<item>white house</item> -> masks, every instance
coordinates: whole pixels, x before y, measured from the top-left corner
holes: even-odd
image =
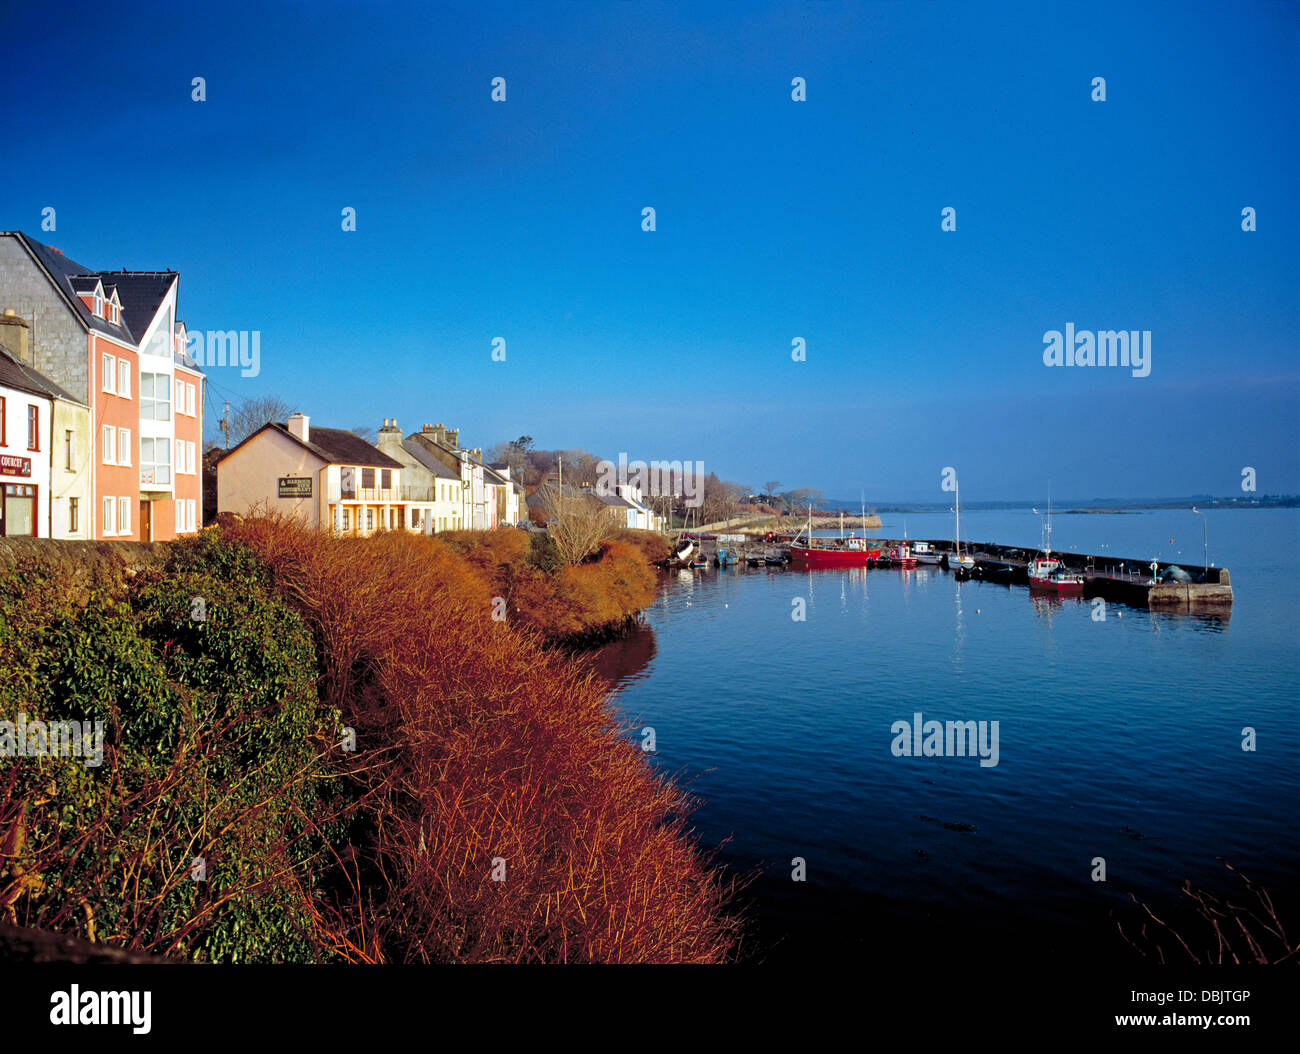
[[[50,537],[49,496],[50,492],[53,400],[47,381],[0,345],[0,536]]]

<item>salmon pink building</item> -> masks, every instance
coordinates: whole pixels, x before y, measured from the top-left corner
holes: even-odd
[[[203,375],[197,363],[186,354],[185,327],[178,317],[179,275],[173,271],[96,271],[71,261],[59,250],[16,231],[0,232],[0,309],[26,329],[24,362],[90,409],[79,430],[76,421],[51,422],[52,461],[48,519],[52,536],[146,541],[171,539],[199,529],[202,506]]]

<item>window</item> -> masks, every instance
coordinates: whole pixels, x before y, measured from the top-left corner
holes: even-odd
[[[118,362],[118,386],[117,395],[124,397],[129,398],[131,393],[131,374],[130,361],[121,358]]]
[[[93,314],[98,317],[102,317],[103,313],[103,300],[99,292],[95,292],[93,296]]]
[[[196,499],[186,499],[189,530],[193,531],[197,529],[197,503]]]
[[[111,303],[110,306],[111,319],[112,323],[117,324],[120,322],[120,307],[115,303]]]
[[[68,529],[69,533],[76,533],[79,528],[79,498],[73,497],[69,499],[69,510]]]
[[[130,499],[126,497],[120,497],[118,500],[118,521],[117,525],[119,534],[131,534],[130,504]]]
[[[370,507],[366,507],[366,530],[369,532],[374,530],[374,509]]]
[[[155,420],[166,421],[171,419],[170,392],[170,380],[167,374],[142,373],[140,380],[140,415],[142,420]]]
[[[171,441],[166,438],[141,437],[141,452],[140,475],[141,484],[169,484],[171,480]]]
[[[31,451],[39,451],[39,408],[34,405],[28,405],[28,426],[27,449]]]
[[[175,379],[175,403],[177,413],[181,413],[184,405],[184,390],[185,386],[183,380]]]
[[[116,367],[116,360],[114,356],[104,353],[101,358],[101,371],[102,391],[109,393],[115,393]]]
[[[387,469],[383,469],[381,472],[381,487],[386,490],[391,488],[391,470]]]
[[[71,472],[76,470],[76,458],[75,431],[69,428],[65,433],[66,457],[66,470]]]
[[[375,470],[372,468],[362,468],[362,480],[361,485],[363,489],[373,489],[375,485]]]
[[[0,446],[6,445],[5,430],[5,410],[6,402],[5,398],[0,397]]]
[[[125,466],[130,466],[132,462],[130,458],[131,446],[131,433],[129,429],[121,428],[118,431],[118,439],[117,448],[118,464]]]
[[[164,311],[160,317],[158,324],[148,342],[142,349],[143,353],[147,355],[164,358],[170,361],[175,331],[169,306]]]
[[[116,464],[116,431],[112,426],[106,425],[102,429],[101,458],[102,464],[109,465]]]
[[[191,416],[195,416],[195,399],[196,385],[192,384],[186,384],[186,394],[185,399],[186,413]]]
[[[106,535],[110,535],[115,533],[114,519],[114,512],[116,503],[114,498],[110,497],[103,497],[103,516],[102,533]]]
[[[186,441],[185,447],[186,451],[186,472],[192,474],[196,474],[196,443],[191,441]]]

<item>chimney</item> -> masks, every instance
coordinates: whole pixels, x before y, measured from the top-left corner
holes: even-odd
[[[458,449],[458,429],[446,429],[444,433],[444,440],[445,444],[453,449]]]
[[[309,418],[300,412],[295,412],[289,419],[287,423],[288,430],[292,435],[304,443],[310,441]]]
[[[34,366],[30,337],[30,328],[28,323],[17,315],[13,309],[6,309],[0,317],[0,342],[22,362],[30,366]]]
[[[395,419],[385,419],[384,426],[377,432],[377,447],[382,452],[396,458],[402,444],[402,433]]]

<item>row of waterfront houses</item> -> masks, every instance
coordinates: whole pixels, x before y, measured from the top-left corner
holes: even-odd
[[[311,425],[309,417],[299,412],[284,422],[267,422],[220,458],[217,467],[218,511],[252,516],[260,512],[276,512],[340,534],[363,536],[390,529],[427,533],[464,529],[489,529],[526,519],[523,489],[505,464],[485,464],[481,449],[463,449],[458,444],[458,430],[430,424],[404,437],[395,419],[385,419],[374,445],[350,431]]]
[[[285,422],[267,422],[219,459],[217,467],[218,511],[250,516],[269,511],[297,518],[311,527],[357,536],[400,530],[430,534],[459,529],[485,530],[527,521],[530,507],[541,507],[549,483],[526,501],[524,488],[507,464],[486,464],[481,449],[460,447],[458,430],[427,424],[405,436],[395,419],[385,419],[373,445],[351,431],[312,426],[309,417],[298,411]],[[603,504],[615,526],[659,530],[663,521],[644,505],[635,486],[619,485],[610,495],[564,487],[573,496],[591,496]]]
[[[179,275],[173,271],[100,271],[73,262],[58,250],[17,231],[0,231],[0,536],[161,541],[198,530],[202,516],[202,441],[205,394],[203,372],[187,352],[186,326],[178,317]]]
[[[178,317],[179,275],[173,271],[94,271],[20,231],[0,231],[0,536],[147,541],[170,540],[202,527],[205,380],[200,364],[189,355],[187,327]],[[250,514],[261,508],[297,516],[309,525],[356,536],[397,529],[430,533],[460,529],[488,529],[529,519],[529,506],[541,507],[550,482],[529,503],[507,464],[486,464],[481,450],[460,448],[458,431],[438,423],[404,437],[395,420],[386,419],[374,445],[349,431],[311,426],[308,417],[298,412],[285,423],[267,422],[218,461],[218,511]],[[662,530],[663,519],[647,508],[636,486],[621,484],[612,493],[582,492],[602,503],[615,526]]]

